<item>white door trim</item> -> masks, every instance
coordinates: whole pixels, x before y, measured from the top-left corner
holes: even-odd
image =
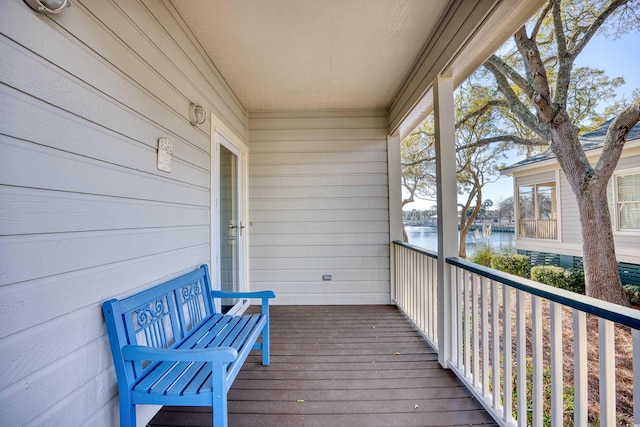
[[[239,286],[240,291],[250,291],[249,272],[249,235],[248,212],[248,146],[227,126],[212,113],[210,113],[211,125],[211,140],[210,199],[210,262],[213,277],[215,281],[212,285],[215,289],[220,289],[220,270],[218,249],[220,245],[219,207],[216,203],[219,198],[219,146],[222,142],[216,135],[222,136],[227,143],[223,143],[224,146],[238,156],[239,166],[240,216],[245,227],[240,240],[240,265],[238,274]],[[245,300],[243,304],[238,304],[228,313],[235,314],[245,311],[249,304],[249,300]]]

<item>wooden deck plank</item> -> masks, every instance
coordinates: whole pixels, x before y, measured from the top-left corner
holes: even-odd
[[[420,426],[497,425],[450,371],[439,368],[435,351],[415,332],[407,321],[394,306],[274,306],[271,313],[272,363],[267,367],[261,366],[259,354],[249,356],[229,393],[229,426]],[[211,426],[212,414],[210,407],[166,407],[149,423],[151,427],[186,426]]]
[[[347,359],[352,362],[369,363],[392,362],[402,361],[407,362],[436,361],[438,355],[434,352],[426,354],[404,354],[401,359],[392,354],[375,355],[375,357],[368,355],[352,355]],[[325,355],[319,355],[309,354],[307,355],[278,355],[277,363],[286,363],[290,364],[301,363],[307,363],[324,362],[322,363],[345,362],[345,356]],[[248,363],[253,363],[253,359],[258,363],[259,357],[255,357]]]
[[[355,380],[362,379],[365,374],[368,379],[391,379],[414,378],[431,378],[443,376],[439,367],[434,367],[418,369],[390,369],[377,366],[375,371],[371,370],[362,371],[360,367],[355,366],[351,369],[346,370],[328,369],[323,369],[321,365],[313,367],[316,369],[308,369],[300,370],[290,369],[286,371],[272,369],[268,371],[254,370],[245,370],[240,373],[237,379],[250,380],[277,380],[282,378],[283,372],[286,372],[287,378],[291,380],[315,380],[327,378],[328,374],[333,378],[339,377],[342,380],[347,380],[351,381]]]
[[[288,371],[305,370],[309,371],[320,370],[348,371],[355,370],[360,370],[363,368],[362,363],[373,363],[369,361],[365,362],[319,362],[315,360],[309,360],[305,362],[291,363],[272,362],[270,366],[270,370],[265,372],[277,371]],[[376,369],[381,370],[399,371],[404,370],[414,371],[425,369],[440,369],[440,365],[436,360],[432,360],[409,362],[401,361],[377,362]],[[249,372],[255,370],[264,371],[259,363],[245,363],[243,370]]]
[[[361,427],[440,427],[473,426],[477,425],[490,426],[498,426],[482,409],[473,411],[433,412],[428,415],[421,413],[380,414],[376,413],[370,414],[311,414],[300,415],[294,414],[239,414],[229,413],[229,425],[235,427],[277,426],[282,427],[327,427],[338,426]],[[163,411],[162,417],[154,427],[174,427],[178,426],[201,427],[211,426],[211,412],[206,413],[202,412],[198,413],[176,412]]]
[[[355,390],[304,390],[305,401],[347,401],[355,398],[359,401],[371,400],[375,401],[398,400],[410,400],[434,398],[447,398],[470,397],[468,390],[463,386],[455,387],[443,387],[439,388],[435,387],[428,389],[388,389],[380,390],[370,389]],[[246,390],[248,389],[236,390],[231,389],[230,398],[238,401],[243,400],[260,401],[265,400],[290,402],[300,400],[301,397],[300,390]]]

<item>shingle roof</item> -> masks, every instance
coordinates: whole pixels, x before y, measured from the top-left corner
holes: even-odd
[[[609,125],[613,119],[610,119],[594,130],[579,137],[579,139],[585,151],[595,150],[601,148],[603,145]],[[548,151],[538,154],[508,166],[503,169],[503,171],[518,167],[556,158],[556,156],[549,149]],[[627,136],[627,142],[638,139],[640,139],[640,122],[630,130]]]

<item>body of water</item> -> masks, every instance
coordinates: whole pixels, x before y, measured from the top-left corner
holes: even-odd
[[[414,245],[422,247],[429,250],[437,251],[437,229],[430,227],[423,227],[407,226],[406,231],[408,236],[409,242]],[[488,242],[494,252],[511,251],[515,251],[515,234],[512,232],[501,232],[493,231]],[[476,251],[481,248],[486,247],[487,243],[487,239],[483,237],[477,237],[473,231],[467,235],[466,244],[467,242],[467,258],[472,259]]]

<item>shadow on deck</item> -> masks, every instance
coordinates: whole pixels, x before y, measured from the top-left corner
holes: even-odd
[[[440,368],[435,351],[418,334],[395,306],[273,306],[271,311],[272,363],[267,368],[260,365],[258,355],[250,356],[229,392],[229,426],[445,426],[496,425],[494,421],[450,371]],[[178,426],[212,426],[211,407],[164,407],[148,425],[155,427]]]

